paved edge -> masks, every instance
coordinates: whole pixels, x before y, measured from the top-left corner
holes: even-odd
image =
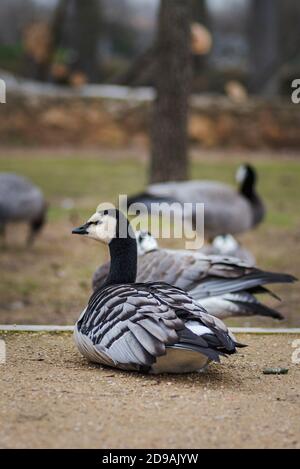
[[[5,332],[73,332],[75,326],[69,325],[62,325],[64,326],[56,325],[0,325],[0,331]],[[245,334],[300,334],[300,328],[261,328],[233,327],[229,329],[234,333]]]

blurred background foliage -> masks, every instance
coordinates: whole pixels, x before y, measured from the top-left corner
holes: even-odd
[[[0,171],[11,171],[27,176],[43,190],[49,203],[49,222],[33,250],[24,249],[24,231],[11,229],[8,242],[1,252],[0,311],[3,323],[71,323],[76,319],[90,292],[90,277],[97,266],[107,258],[107,250],[91,243],[88,249],[85,243],[71,237],[71,228],[85,220],[101,200],[115,202],[119,193],[130,194],[142,190],[149,181],[191,179],[210,179],[233,184],[235,170],[240,163],[250,161],[259,173],[259,190],[268,207],[267,220],[258,229],[243,236],[243,242],[255,255],[259,265],[266,269],[282,270],[300,276],[299,219],[300,173],[299,169],[300,125],[299,107],[291,102],[291,81],[300,76],[300,0],[118,0],[0,0],[0,77],[7,80],[8,98],[0,117]],[[287,317],[286,324],[299,326],[299,291],[297,287],[287,292],[284,286],[275,290],[287,300],[279,308]],[[274,322],[253,319],[243,321],[242,325],[274,325]],[[162,241],[164,247],[183,247],[183,239]],[[87,84],[127,85],[130,89],[111,86],[83,86]],[[154,86],[157,98],[152,90],[135,90],[141,86]],[[21,77],[36,81],[31,83]]]
[[[153,45],[157,24],[156,20],[159,0],[89,0],[84,2],[79,0],[1,0],[0,15],[1,26],[0,35],[0,68],[38,79],[66,84],[79,84],[83,82],[108,83],[117,83],[133,85],[153,85],[153,73],[149,51]],[[300,34],[299,30],[300,4],[297,0],[192,0],[192,24],[205,26],[212,38],[212,46],[205,57],[199,51],[206,39],[201,29],[194,28],[194,63],[193,91],[225,93],[228,82],[236,80],[251,92],[258,94],[289,94],[291,79],[300,74]]]

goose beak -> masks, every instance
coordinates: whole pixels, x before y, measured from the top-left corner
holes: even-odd
[[[72,234],[84,235],[89,233],[88,232],[87,229],[89,225],[87,223],[79,227],[75,228],[72,230]]]

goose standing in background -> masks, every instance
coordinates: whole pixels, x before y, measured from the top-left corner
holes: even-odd
[[[281,273],[266,272],[256,268],[238,259],[225,256],[204,255],[196,251],[163,249],[159,248],[156,240],[147,232],[140,231],[136,233],[139,254],[138,259],[137,282],[144,282],[160,281],[169,283],[186,291],[206,309],[208,313],[221,319],[225,319],[229,317],[242,317],[258,315],[278,319],[284,319],[281,313],[261,303],[254,295],[258,293],[273,294],[263,285],[278,283],[290,283],[296,280],[293,276]],[[108,262],[97,269],[93,277],[93,286],[94,292],[103,286],[110,269],[110,263]]]
[[[219,361],[220,356],[236,353],[236,347],[240,346],[221,320],[207,314],[204,309],[182,290],[162,282],[144,283],[136,283],[137,259],[137,245],[134,233],[126,217],[117,210],[96,211],[85,225],[73,230],[74,234],[83,235],[102,242],[109,246],[111,260],[109,273],[103,286],[93,294],[75,326],[74,336],[77,347],[85,357],[94,362],[122,369],[153,373],[184,373],[204,370],[210,361]],[[125,227],[127,236],[119,236],[120,232],[124,233]]]
[[[255,169],[249,165],[243,165],[238,170],[236,174],[236,178],[239,184],[239,190],[237,191],[230,186],[221,182],[201,180],[194,180],[182,182],[169,182],[154,184],[147,187],[146,192],[128,198],[128,209],[132,204],[139,203],[143,203],[150,210],[152,203],[164,203],[171,204],[178,201],[180,204],[189,203],[194,204],[191,212],[185,215],[191,223],[195,229],[196,211],[196,203],[204,203],[204,234],[206,239],[211,240],[217,236],[221,235],[242,233],[251,229],[263,221],[265,213],[264,205],[256,190],[256,182],[257,178]]]
[[[28,238],[28,244],[30,244],[34,241],[35,237],[42,228],[46,220],[47,204],[41,190],[24,177],[13,173],[0,173],[0,229],[3,237],[5,234],[5,228],[8,223],[15,222],[27,222],[30,227],[30,232]]]
[[[256,264],[256,260],[252,253],[241,245],[232,235],[229,234],[221,236],[221,235],[214,238],[211,244],[207,244],[198,251],[206,255],[220,255],[232,257],[245,261],[249,266],[253,266]]]

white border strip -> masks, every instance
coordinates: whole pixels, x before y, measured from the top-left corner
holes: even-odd
[[[0,331],[5,331],[26,332],[62,332],[66,331],[73,332],[74,328],[74,326],[70,326],[48,325],[0,325]]]
[[[73,332],[75,326],[67,325],[63,326],[55,325],[0,325],[0,331],[4,331],[25,332]],[[245,334],[300,334],[300,328],[266,328],[244,327],[233,327],[229,329],[234,333]]]
[[[300,334],[300,328],[266,328],[244,327],[233,327],[229,329],[234,333],[239,334]]]

